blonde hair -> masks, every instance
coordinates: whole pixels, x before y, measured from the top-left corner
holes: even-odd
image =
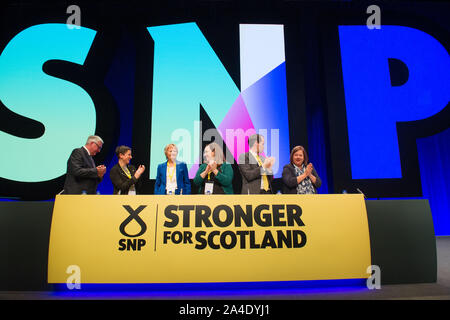
[[[166,157],[167,160],[168,158],[168,150],[172,147],[176,149],[178,154],[178,149],[176,145],[172,143],[167,145],[166,145],[164,149],[164,153]]]

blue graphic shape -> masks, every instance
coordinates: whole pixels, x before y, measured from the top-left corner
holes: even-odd
[[[243,99],[255,128],[267,128],[267,132],[265,135],[265,147],[269,155],[275,157],[276,161],[273,168],[275,178],[281,177],[282,170],[283,166],[289,163],[290,150],[289,147],[289,133],[287,107],[286,76],[286,69],[284,62],[242,92]]]
[[[422,31],[408,27],[387,25],[378,30],[370,30],[365,26],[339,26],[339,32],[348,130],[352,177],[354,179],[402,178],[396,123],[405,122],[425,119],[439,112],[448,104],[450,96],[450,59],[447,51],[437,39]],[[408,81],[400,86],[391,86],[388,59],[390,58],[399,60],[407,66],[409,73]]]
[[[422,138],[416,140],[417,145],[420,169],[420,173],[422,185],[423,198],[429,199],[430,206],[433,218],[434,229],[437,236],[450,236],[450,142],[450,128],[447,129],[437,134],[428,137]]]

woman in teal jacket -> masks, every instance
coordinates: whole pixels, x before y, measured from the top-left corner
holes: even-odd
[[[213,142],[205,147],[204,152],[204,158],[205,162],[200,166],[193,181],[196,186],[199,187],[198,193],[203,194],[233,194],[232,179],[233,181],[233,170],[230,164],[224,161],[224,155],[222,149],[218,144]]]

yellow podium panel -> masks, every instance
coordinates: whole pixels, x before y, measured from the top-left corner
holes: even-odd
[[[81,283],[173,283],[283,281],[368,278],[367,267],[371,265],[370,242],[366,210],[363,195],[192,195],[174,196],[152,195],[123,196],[115,195],[57,195],[55,202],[50,237],[48,275],[48,283],[66,283],[71,274],[66,273],[74,266],[78,269]]]

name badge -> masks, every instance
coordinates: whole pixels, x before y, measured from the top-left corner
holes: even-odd
[[[205,185],[205,192],[204,192],[206,195],[213,194],[213,189],[214,183],[212,182],[206,182]]]

